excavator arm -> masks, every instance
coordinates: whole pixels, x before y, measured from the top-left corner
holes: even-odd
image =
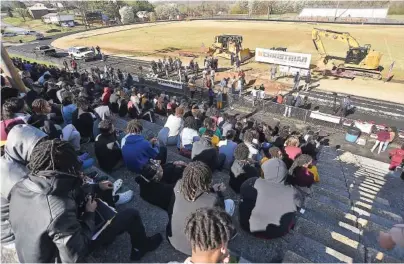
[[[312,39],[316,49],[322,57],[324,57],[328,56],[325,47],[323,43],[322,38],[327,38],[339,41],[348,44],[349,49],[354,48],[359,48],[360,46],[359,42],[348,33],[346,32],[340,32],[329,30],[314,28],[312,31]]]

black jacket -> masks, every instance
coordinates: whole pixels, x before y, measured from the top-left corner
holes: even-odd
[[[185,199],[183,194],[180,192],[180,188],[181,180],[179,180],[174,188],[174,195],[171,200],[171,204],[168,212],[169,216],[169,221],[167,225],[166,233],[169,241],[174,248],[179,251],[187,255],[191,255],[192,251],[191,246],[186,237],[184,231],[186,220],[189,216],[197,210],[201,208],[212,208],[216,206],[220,207],[224,209],[224,200],[221,193],[209,192],[200,194],[195,201],[191,202]]]
[[[77,109],[73,112],[72,117],[72,123],[83,138],[93,138],[93,132],[94,118],[91,112],[85,112],[80,109]]]
[[[194,142],[193,145],[192,150],[191,157],[193,161],[199,161],[203,162],[210,167],[210,168],[212,172],[219,167],[219,159],[218,154],[216,149],[209,141],[205,136],[202,136],[199,141]]]
[[[257,177],[259,177],[259,173],[255,167],[245,162],[241,161],[235,160],[232,165],[230,170],[230,174],[229,185],[234,191],[236,194],[240,193],[240,188],[243,183],[250,178]]]
[[[122,158],[122,153],[119,144],[115,135],[113,134],[107,136],[100,134],[95,138],[94,150],[96,157],[101,168],[106,171],[111,171],[119,162]]]
[[[172,163],[168,163],[163,165],[162,164],[163,172],[163,176],[159,182],[147,178],[143,176],[136,177],[135,181],[139,184],[140,190],[140,196],[146,201],[152,204],[161,208],[166,211],[168,211],[171,199],[174,194],[173,190],[176,183],[182,176],[183,171],[185,167],[181,166],[176,166]]]
[[[94,213],[86,212],[81,215],[77,212],[79,207],[75,199],[74,190],[79,186],[81,181],[76,176],[56,171],[41,171],[35,176],[29,175],[29,177],[17,183],[11,191],[10,210],[10,220],[15,236],[15,243],[19,260],[22,263],[49,263],[57,261],[60,262],[77,262],[83,259],[89,252],[92,235],[95,230],[94,217]]]

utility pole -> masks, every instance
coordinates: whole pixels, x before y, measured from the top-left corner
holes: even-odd
[[[340,1],[338,0],[337,3],[337,5],[335,13],[334,22],[337,20],[337,14],[339,6]]]
[[[2,68],[4,72],[6,77],[12,86],[12,87],[16,88],[21,92],[19,93],[24,93],[28,92],[22,80],[8,54],[7,50],[4,47],[2,42],[1,44],[1,68]]]

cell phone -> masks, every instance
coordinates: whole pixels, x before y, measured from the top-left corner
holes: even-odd
[[[98,176],[98,172],[94,171],[86,174],[85,173],[86,176],[92,179],[93,179]]]

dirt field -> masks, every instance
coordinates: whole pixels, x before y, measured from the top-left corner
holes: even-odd
[[[243,35],[244,41],[243,46],[252,49],[256,47],[287,47],[288,51],[309,53],[313,54],[312,64],[316,63],[319,57],[311,39],[311,31],[313,27],[325,28],[340,31],[350,32],[362,45],[370,43],[374,49],[383,52],[382,64],[387,70],[392,61],[396,61],[394,69],[395,78],[404,79],[404,27],[394,26],[336,25],[320,24],[322,25],[289,23],[263,22],[211,21],[185,21],[154,24],[133,25],[87,32],[77,34],[56,40],[53,44],[58,47],[66,48],[74,45],[99,46],[108,53],[132,55],[138,57],[158,57],[166,55],[177,56],[180,50],[199,52],[202,45],[209,46],[213,41],[215,35],[224,33]],[[331,55],[344,56],[348,46],[341,42],[326,40],[325,45],[327,50]]]

